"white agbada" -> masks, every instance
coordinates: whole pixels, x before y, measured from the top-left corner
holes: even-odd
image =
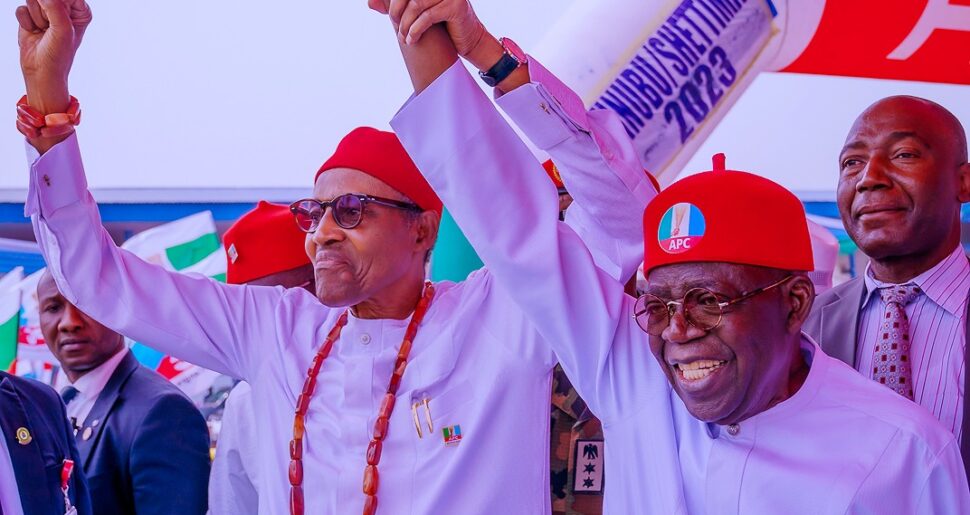
[[[169,273],[118,248],[103,229],[97,207],[88,191],[75,134],[39,157],[29,144],[30,184],[25,209],[59,289],[70,302],[106,326],[161,351],[211,369],[246,379],[252,387],[252,400],[257,419],[260,513],[288,513],[289,488],[287,472],[294,408],[313,355],[344,309],[328,309],[306,290],[226,285],[201,277]],[[438,283],[436,296],[415,338],[410,361],[402,382],[380,464],[379,512],[386,514],[538,514],[550,512],[548,444],[551,371],[556,360],[549,347],[487,271],[479,269],[461,283]],[[304,454],[306,514],[354,514],[363,510],[362,484],[366,446],[408,321],[351,318],[322,369],[308,412]],[[578,201],[570,208],[572,224],[596,248],[607,273],[633,272],[637,264],[640,220],[610,204],[584,205],[582,198],[600,197],[642,210],[654,191],[637,166],[615,166],[617,159],[602,160],[596,156],[613,154],[585,133],[571,133],[553,155]],[[520,112],[509,107],[508,114],[525,128],[570,126],[575,122],[559,116],[532,123],[536,109]],[[555,196],[555,190],[533,157],[522,173],[536,173],[535,194]],[[505,194],[493,195],[493,220],[514,224],[514,219],[505,216]],[[462,439],[458,444],[445,445],[443,429],[460,427]],[[522,95],[548,95],[541,83],[522,88]],[[595,164],[578,173],[570,163]],[[422,437],[415,431],[414,414],[422,426]],[[464,163],[472,170],[482,164],[470,159]],[[495,113],[493,105],[480,104],[476,107]],[[557,205],[549,205],[551,217],[556,215]],[[434,429],[426,427],[429,414]]]
[[[926,410],[857,374],[853,369],[825,355],[806,335],[801,350],[811,369],[803,386],[794,396],[730,429],[695,420],[671,388],[649,348],[648,339],[632,318],[634,299],[624,294],[620,283],[600,271],[574,231],[555,219],[553,196],[529,194],[541,181],[537,174],[521,174],[531,155],[496,115],[480,107],[489,103],[460,63],[455,65],[404,106],[392,122],[395,131],[484,261],[493,278],[526,313],[553,346],[576,389],[603,423],[606,444],[605,509],[608,514],[809,514],[970,513],[970,496],[956,440]],[[516,224],[495,223],[490,198],[503,194]],[[483,163],[471,173],[448,155]],[[482,144],[481,134],[488,134],[487,143],[501,143],[501,148]]]

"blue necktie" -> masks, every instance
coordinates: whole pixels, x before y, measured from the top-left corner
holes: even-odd
[[[69,404],[72,400],[76,398],[79,393],[79,390],[72,386],[68,386],[63,388],[60,394],[65,406]],[[76,417],[68,417],[74,432],[75,436],[79,428],[78,426]]]
[[[80,393],[79,390],[72,386],[68,386],[63,388],[60,394],[63,401],[66,405],[68,404]]]

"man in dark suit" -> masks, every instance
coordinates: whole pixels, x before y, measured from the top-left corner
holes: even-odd
[[[916,97],[886,97],[864,110],[852,126],[841,154],[837,202],[844,225],[851,238],[872,261],[862,275],[819,296],[804,329],[831,355],[853,366],[864,375],[882,383],[930,410],[960,441],[965,465],[970,473],[970,412],[963,398],[967,388],[967,356],[965,347],[970,328],[967,310],[970,287],[970,266],[961,244],[961,204],[970,200],[970,171],[965,130],[955,116],[938,104]]]
[[[71,429],[62,404],[53,390],[38,382],[12,376],[0,370],[0,514],[13,515],[64,515],[72,506],[81,515],[87,515],[92,513],[87,485],[78,464],[80,460]],[[68,503],[65,502],[62,476],[70,472],[66,480]]]
[[[99,515],[124,514],[203,514],[207,510],[206,491],[210,464],[208,430],[202,415],[180,390],[155,372],[141,366],[125,345],[123,337],[88,317],[65,299],[49,273],[44,273],[37,286],[41,330],[70,385],[62,389],[68,416],[74,423],[81,466],[89,480],[93,509]]]

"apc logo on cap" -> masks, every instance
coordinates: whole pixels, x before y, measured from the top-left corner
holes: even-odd
[[[661,219],[658,231],[658,243],[665,252],[672,254],[679,254],[694,248],[704,236],[706,227],[705,219],[699,208],[689,203],[677,203],[667,210]]]

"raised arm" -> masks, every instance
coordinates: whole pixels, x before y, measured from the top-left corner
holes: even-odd
[[[641,212],[657,192],[641,165],[635,150],[616,115],[609,110],[587,113],[579,97],[534,59],[527,58],[494,88],[497,101],[510,118],[536,146],[548,152],[561,171],[563,179],[575,202],[567,213],[567,221],[577,231],[592,253],[598,266],[615,278],[625,281],[631,277],[642,260],[641,229]],[[387,4],[416,93],[420,93],[455,61],[456,52],[477,69],[487,71],[501,59],[506,50],[502,43],[486,29],[466,0],[417,1],[394,0]],[[371,6],[381,11],[385,0],[371,0]]]
[[[28,137],[29,186],[24,213],[32,218],[35,235],[59,289],[72,304],[113,330],[182,359],[237,377],[245,377],[264,360],[253,359],[246,350],[278,341],[274,315],[281,307],[282,289],[227,286],[209,279],[169,272],[118,248],[102,226],[98,209],[89,192],[74,131],[55,137]],[[83,0],[31,0],[17,10],[22,67],[30,105],[46,114],[64,112],[70,66],[91,14]]]
[[[619,280],[599,268],[583,241],[572,229],[557,221],[557,201],[538,162],[460,64],[455,64],[409,102],[391,122],[412,158],[434,187],[502,289],[507,291],[554,349],[578,391],[600,417],[609,421],[640,405],[638,397],[668,388],[661,372],[643,374],[645,368],[657,369],[646,340],[632,321],[632,299],[624,294]]]

